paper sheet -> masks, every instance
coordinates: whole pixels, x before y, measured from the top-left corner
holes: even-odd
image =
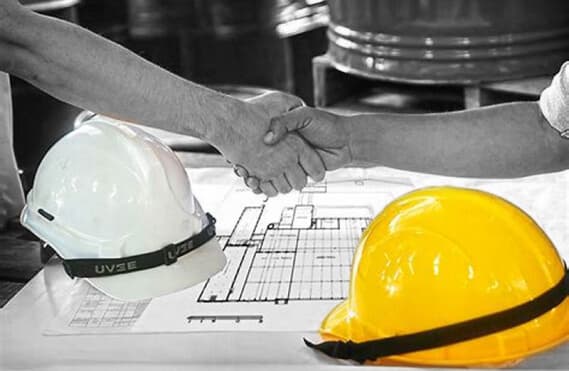
[[[47,329],[45,329],[44,334],[51,335],[92,334],[105,333],[120,333],[129,332],[151,301],[149,300],[134,302],[124,302],[108,297],[93,287],[83,280],[78,280],[74,286],[69,298],[62,313],[59,314]]]
[[[330,173],[324,182],[310,185],[301,192],[296,192],[270,199],[252,193],[241,185],[230,169],[203,169],[190,171],[195,194],[204,208],[218,218],[217,228],[220,242],[229,261],[222,272],[205,283],[190,289],[142,303],[106,303],[109,299],[84,283],[78,283],[74,298],[46,332],[50,334],[122,332],[263,331],[316,331],[320,322],[330,309],[347,296],[351,258],[363,229],[384,206],[396,197],[413,189],[431,185],[452,185],[483,189],[499,195],[520,206],[542,226],[565,257],[569,258],[568,172],[510,180],[488,180],[436,177],[381,168],[367,169],[346,169]],[[115,308],[112,315],[106,318],[102,309],[91,310],[105,305]],[[126,304],[122,311],[115,309]]]

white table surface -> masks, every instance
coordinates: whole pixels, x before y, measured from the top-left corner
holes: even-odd
[[[0,369],[80,370],[179,370],[204,369],[229,370],[237,369],[250,370],[280,369],[295,370],[327,370],[346,369],[346,365],[319,355],[304,346],[302,336],[315,334],[295,333],[204,333],[91,335],[69,336],[45,336],[41,333],[62,307],[72,286],[72,281],[68,279],[58,262],[53,261],[42,271],[0,311]],[[562,346],[532,358],[521,364],[516,368],[555,369],[569,369],[569,342]]]
[[[236,333],[163,334],[52,336],[41,335],[43,330],[62,307],[73,284],[56,260],[52,260],[46,268],[42,271],[0,311],[0,369],[47,369],[60,370],[64,369],[147,370],[178,369],[202,369],[206,366],[216,366],[219,370],[233,369],[239,366],[244,369],[266,368],[266,364],[302,366],[311,370],[326,364],[305,347],[302,341],[302,334],[290,333],[276,334]]]

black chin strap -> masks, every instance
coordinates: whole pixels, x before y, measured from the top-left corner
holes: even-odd
[[[462,322],[421,332],[358,343],[350,341],[332,341],[314,344],[304,339],[306,345],[331,357],[355,361],[362,363],[384,357],[424,350],[445,346],[477,338],[506,330],[525,323],[542,315],[561,304],[569,295],[569,273],[565,267],[565,273],[562,279],[553,287],[538,297],[525,303],[509,309]]]
[[[69,259],[63,261],[63,265],[66,272],[71,278],[78,277],[103,277],[149,269],[164,265],[169,265],[175,263],[177,259],[190,252],[195,250],[215,237],[215,218],[208,213],[206,215],[208,220],[208,224],[202,231],[186,240],[176,244],[171,244],[159,250],[153,252],[121,258],[101,259]]]

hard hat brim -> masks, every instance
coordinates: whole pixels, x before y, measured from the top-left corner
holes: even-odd
[[[348,299],[343,301],[332,309],[322,322],[320,328],[320,333],[325,340],[350,340],[350,335],[347,330],[351,327],[347,324],[350,320]]]
[[[226,263],[226,258],[216,238],[215,237],[202,246],[178,259],[174,264],[161,266],[151,269],[108,277],[86,278],[89,283],[110,297],[125,301],[136,301],[165,295],[189,288],[206,280],[221,271]]]

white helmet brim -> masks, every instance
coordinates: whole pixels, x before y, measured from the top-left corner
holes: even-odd
[[[113,276],[92,278],[86,278],[92,285],[110,297],[126,301],[136,301],[165,295],[189,288],[206,280],[221,271],[226,263],[226,258],[216,238],[213,238],[205,244],[181,257],[173,265],[163,265],[150,269]]]

